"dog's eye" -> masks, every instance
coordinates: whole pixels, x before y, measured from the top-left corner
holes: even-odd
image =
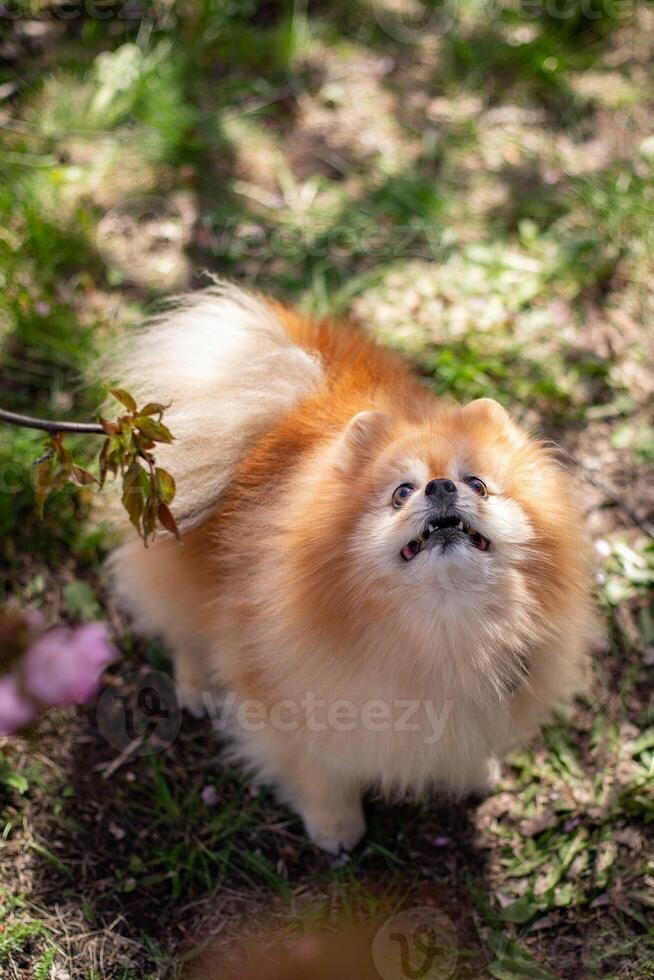
[[[470,486],[473,491],[482,497],[486,497],[488,493],[487,487],[483,481],[477,477],[473,476],[467,477],[465,482]]]
[[[406,500],[415,492],[415,486],[409,483],[403,483],[394,490],[392,497],[392,503],[395,508],[401,507]]]

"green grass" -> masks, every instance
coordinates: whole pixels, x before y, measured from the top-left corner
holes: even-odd
[[[644,528],[652,518],[652,424],[654,157],[650,96],[652,13],[645,4],[617,18],[609,5],[569,3],[565,19],[511,4],[438,4],[441,32],[424,30],[386,5],[194,0],[181,5],[142,4],[142,16],[77,17],[65,22],[48,2],[22,5],[10,31],[16,61],[0,68],[0,364],[3,407],[62,418],[91,418],[103,396],[92,371],[100,352],[173,290],[199,284],[204,268],[266,290],[311,312],[353,316],[383,342],[404,352],[433,391],[463,399],[489,394],[579,459],[591,510],[588,532],[598,539],[598,595],[605,650],[596,657],[591,692],[535,744],[512,755],[498,793],[478,809],[444,803],[392,806],[371,800],[367,843],[341,868],[313,851],[293,816],[220,759],[206,727],[186,719],[176,744],[165,754],[127,759],[106,775],[116,756],[99,734],[93,710],[48,719],[28,743],[4,749],[0,769],[3,885],[0,973],[41,978],[64,966],[75,977],[100,977],[96,937],[103,937],[103,978],[160,977],[174,954],[189,954],[207,904],[233,894],[279,936],[373,918],[427,897],[453,917],[461,937],[461,977],[654,976],[648,839],[654,818],[653,716],[648,678],[654,647],[654,550]],[[100,566],[111,539],[85,493],[54,495],[37,521],[29,475],[43,442],[35,433],[3,428],[0,441],[0,595],[77,622],[106,609]],[[115,679],[145,663],[168,671],[165,651],[125,633],[118,637],[124,658]],[[20,28],[31,19],[45,26],[40,47]],[[227,935],[242,920],[225,904],[220,925]],[[220,804],[208,808],[199,794],[213,784]],[[91,460],[95,444],[75,441],[81,461]]]

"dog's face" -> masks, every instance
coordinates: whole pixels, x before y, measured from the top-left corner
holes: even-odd
[[[351,586],[388,594],[388,601],[406,602],[414,614],[420,607],[429,609],[449,592],[450,608],[465,613],[502,607],[507,615],[513,597],[525,607],[531,596],[543,607],[562,601],[571,576],[585,581],[582,532],[566,475],[547,449],[518,428],[498,402],[483,398],[462,407],[442,403],[425,423],[400,422],[381,412],[365,412],[352,418],[336,448],[335,493],[326,495],[327,501],[340,499],[337,523],[347,522],[346,542],[340,536],[341,562],[346,552]],[[330,527],[329,502],[319,524]]]
[[[395,429],[387,418],[364,415],[350,424],[360,429],[355,438],[362,452],[357,487],[361,512],[353,537],[353,561],[365,568],[369,575],[433,594],[435,587],[478,592],[498,580],[498,569],[524,560],[537,531],[521,501],[543,492],[543,472],[534,468],[527,438],[513,425],[500,405],[484,399],[463,408],[447,407],[424,426]],[[356,466],[356,446],[350,461]]]
[[[326,628],[342,632],[349,621],[353,633],[374,622],[392,631],[394,622],[411,631],[426,650],[446,633],[460,646],[463,637],[487,649],[508,642],[516,648],[567,618],[588,583],[584,537],[566,475],[548,450],[520,430],[497,402],[481,398],[463,407],[441,404],[426,421],[399,420],[376,410],[355,415],[331,447],[328,464],[323,457],[314,460],[297,504],[292,549],[295,587],[302,600],[302,616],[319,618]]]

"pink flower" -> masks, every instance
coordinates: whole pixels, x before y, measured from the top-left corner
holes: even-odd
[[[31,722],[35,715],[35,707],[21,695],[15,675],[0,676],[0,735],[9,735],[14,733]]]
[[[214,786],[207,784],[202,790],[200,796],[205,805],[212,807],[217,805],[219,801],[219,796]]]
[[[107,665],[116,658],[116,652],[109,642],[105,625],[99,622],[93,622],[74,629],[64,626],[58,626],[44,634],[31,646],[24,658],[22,670],[27,693],[44,706],[66,706],[83,703],[93,698],[99,692],[102,674]]]

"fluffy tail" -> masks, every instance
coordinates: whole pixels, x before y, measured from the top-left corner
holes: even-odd
[[[151,400],[171,405],[164,418],[176,439],[171,446],[157,446],[157,460],[175,476],[177,493],[173,508],[178,524],[184,531],[199,524],[209,516],[229,480],[241,452],[320,385],[324,373],[319,360],[291,342],[279,317],[264,301],[227,282],[218,281],[207,290],[181,298],[172,309],[126,339],[111,371],[120,384],[135,396],[140,405]]]

